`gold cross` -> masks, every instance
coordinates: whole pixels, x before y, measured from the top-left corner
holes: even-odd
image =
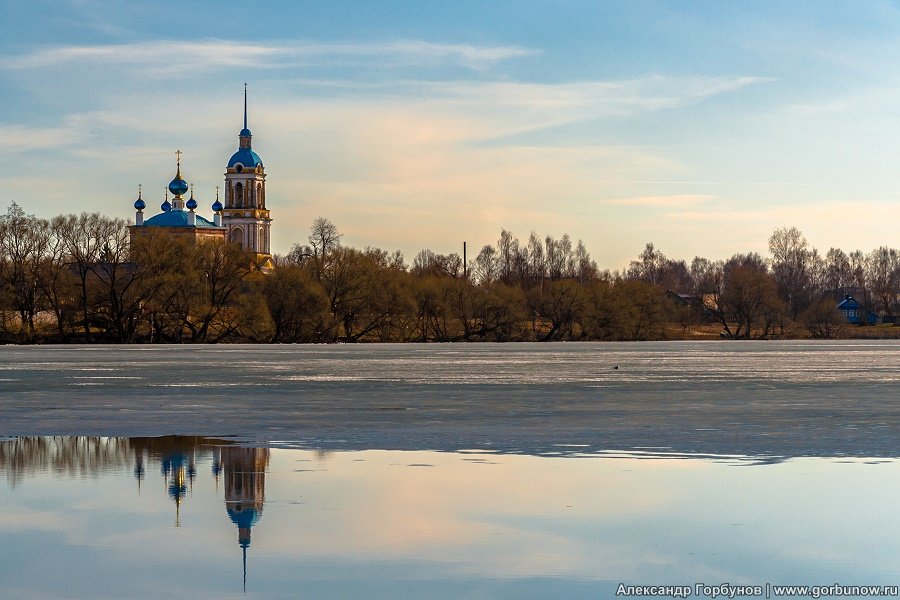
[[[182,153],[182,152],[179,148],[178,150],[176,150],[177,161],[180,165],[180,157]]]

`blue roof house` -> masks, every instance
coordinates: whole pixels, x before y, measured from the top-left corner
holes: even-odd
[[[863,306],[859,304],[857,300],[852,295],[846,295],[844,299],[836,307],[841,313],[849,324],[860,325],[864,324],[873,325],[877,323],[877,316],[874,312],[869,311],[867,316]]]

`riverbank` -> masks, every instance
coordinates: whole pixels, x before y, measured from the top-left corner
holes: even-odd
[[[837,328],[830,339],[839,340],[875,340],[879,339],[890,340],[900,339],[900,327],[889,324],[881,325],[866,326],[848,325]],[[665,329],[666,340],[708,340],[723,339],[722,334],[723,330],[721,324],[691,325],[686,327],[675,324],[669,324]],[[796,324],[792,324],[781,330],[776,331],[769,339],[794,340],[808,340],[813,339],[807,329]]]
[[[669,322],[655,329],[655,336],[633,340],[595,339],[571,339],[570,342],[598,343],[629,341],[693,341],[726,339],[722,325],[718,323],[694,324],[686,325]],[[7,339],[4,343],[17,345],[100,345],[116,343],[100,331],[94,330],[91,339],[87,339],[82,335],[61,337],[53,330],[45,326],[38,330],[37,337],[30,341]],[[900,327],[888,324],[870,326],[846,325],[836,327],[830,332],[833,340],[873,340],[882,339],[887,340],[900,339]],[[764,339],[769,340],[810,340],[815,339],[806,328],[796,323],[791,323],[781,328],[776,328]],[[419,344],[426,343],[483,343],[484,340],[475,339],[468,341],[463,339],[445,340],[430,340],[410,339],[406,341],[393,341],[387,342],[367,338],[353,342],[364,344],[399,343]],[[184,340],[177,343],[188,344],[209,345],[213,343],[224,344],[247,344],[248,339],[223,339],[217,342]],[[122,345],[156,345],[171,343],[147,338]],[[516,339],[504,340],[504,343],[531,343],[537,341],[539,336],[533,339]],[[249,341],[252,344],[265,345],[269,342],[261,341],[257,342]]]

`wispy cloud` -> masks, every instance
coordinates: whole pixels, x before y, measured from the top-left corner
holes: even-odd
[[[446,135],[445,141],[491,142],[500,139],[503,145],[535,144],[534,140],[510,142],[507,137],[592,120],[629,117],[691,105],[711,97],[768,81],[764,78],[747,76],[725,77],[676,77],[648,76],[623,80],[549,83],[504,81],[386,81],[381,84],[306,80],[293,84],[293,88],[316,89],[317,97],[309,100],[304,111],[289,110],[279,118],[295,123],[305,121],[310,126],[325,119],[336,125],[357,112],[377,113],[378,118],[406,123],[419,121],[414,134]],[[439,129],[426,124],[436,118],[442,121],[453,120],[453,126]],[[359,136],[369,127],[362,124]]]
[[[686,222],[711,223],[747,223],[756,222],[770,224],[773,228],[780,224],[795,224],[808,222],[827,223],[837,226],[859,220],[868,220],[870,215],[890,213],[894,206],[893,201],[876,201],[855,199],[845,201],[805,202],[800,201],[774,206],[761,205],[754,208],[746,208],[744,204],[739,208],[720,207],[715,211],[673,211],[662,214],[667,219],[676,219]],[[875,223],[872,222],[870,229],[875,229]]]
[[[417,40],[408,40],[385,43],[361,44],[308,44],[287,48],[287,54],[299,57],[322,57],[335,56],[358,57],[385,57],[417,63],[428,61],[450,61],[472,68],[482,68],[504,60],[537,55],[539,51],[518,46],[479,46],[467,44],[440,44]]]
[[[39,49],[29,53],[3,57],[0,64],[9,69],[28,69],[45,68],[77,63],[146,67],[154,72],[173,72],[185,68],[266,67],[271,68],[297,66],[305,61],[327,62],[332,61],[368,63],[385,60],[392,64],[408,65],[451,64],[479,70],[508,59],[536,55],[538,51],[517,46],[480,46],[465,44],[440,44],[417,40],[406,40],[378,43],[279,43],[273,44],[227,41],[209,39],[197,42],[159,41],[125,44],[63,46]]]
[[[715,197],[710,195],[688,194],[679,194],[677,195],[639,196],[632,197],[609,199],[601,201],[601,204],[612,206],[626,206],[635,207],[639,206],[650,207],[678,208],[681,207],[692,207],[698,204],[709,202]]]
[[[431,88],[464,104],[475,103],[488,104],[503,109],[510,106],[527,106],[539,110],[567,110],[584,107],[601,116],[618,116],[644,111],[671,108],[770,80],[766,78],[749,76],[727,77],[677,77],[652,75],[644,77],[620,80],[545,84],[541,83],[506,82],[474,83],[467,82],[433,84]]]
[[[12,124],[8,124],[0,129],[0,146],[20,150],[53,149],[78,143],[84,139],[84,130],[78,122],[70,119],[68,124],[54,128],[43,127],[35,128]]]

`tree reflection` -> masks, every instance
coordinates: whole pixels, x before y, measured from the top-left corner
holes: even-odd
[[[166,494],[175,504],[175,527],[180,526],[180,506],[189,495],[198,472],[196,464],[209,460],[217,492],[220,476],[224,483],[224,502],[227,516],[238,529],[238,544],[242,550],[244,588],[246,592],[247,549],[250,545],[252,528],[262,516],[265,499],[265,476],[270,457],[270,449],[239,447],[226,440],[194,436],[174,436],[131,438],[85,436],[42,436],[12,438],[0,442],[0,468],[5,474],[9,485],[14,488],[30,476],[47,473],[70,478],[98,477],[103,474],[131,470],[136,480],[139,494],[149,466],[157,465],[164,480]]]

